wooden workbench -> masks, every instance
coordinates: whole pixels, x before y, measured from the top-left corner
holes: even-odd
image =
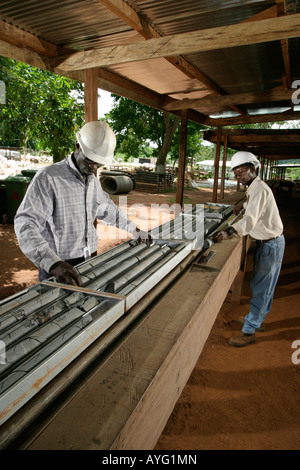
[[[240,269],[245,252],[245,240],[235,237],[209,248],[216,253],[207,264],[208,268],[192,265],[160,300],[99,366],[78,392],[60,411],[27,448],[32,450],[43,449],[93,449],[146,450],[153,449],[197,361],[224,300],[236,277],[240,273]]]

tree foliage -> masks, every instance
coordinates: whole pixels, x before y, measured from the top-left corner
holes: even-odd
[[[164,165],[168,154],[172,161],[178,161],[180,126],[180,118],[125,98],[113,95],[114,105],[111,111],[106,115],[113,129],[117,136],[117,151],[124,154],[127,159],[131,157],[137,158],[141,156],[141,151],[151,143],[155,146],[152,156],[157,157],[157,165]],[[190,157],[194,157],[200,149],[201,137],[200,132],[201,126],[189,122],[188,127],[188,131],[187,152]]]
[[[6,103],[0,106],[0,146],[24,147],[28,145],[34,149],[48,150],[53,156],[55,162],[65,157],[74,145],[76,128],[84,124],[83,87],[81,83],[4,57],[0,57],[0,78],[6,85]]]

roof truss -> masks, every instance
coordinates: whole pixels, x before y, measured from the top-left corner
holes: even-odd
[[[173,35],[163,36],[156,25],[150,24],[145,17],[123,0],[97,0],[106,8],[132,28],[142,37],[141,41],[132,43],[81,51],[80,52],[59,46],[4,21],[0,21],[0,54],[54,72],[79,80],[84,81],[84,70],[97,68],[98,87],[165,111],[180,115],[183,110],[188,110],[188,118],[208,126],[219,126],[271,121],[298,119],[300,113],[293,110],[290,63],[289,58],[288,39],[300,37],[300,14],[287,14],[286,1],[277,0],[272,7],[266,9],[242,22],[237,24]],[[281,87],[258,93],[242,93],[229,95],[226,91],[216,84],[213,79],[189,61],[185,55],[211,50],[217,50],[253,44],[265,43],[272,41],[280,41],[284,66],[284,74]],[[150,60],[154,58],[163,58],[187,76],[203,85],[206,89],[206,96],[196,99],[185,99],[177,100],[157,92],[113,71],[110,67],[115,64],[123,64]],[[264,114],[255,116],[246,114],[247,105],[261,102],[276,103],[282,101],[288,102],[290,108],[286,114]],[[226,106],[238,113],[237,117],[212,119],[200,110],[205,106]]]

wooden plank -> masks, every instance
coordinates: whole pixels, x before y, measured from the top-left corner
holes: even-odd
[[[48,57],[54,57],[59,55],[60,52],[66,54],[67,52],[71,53],[73,51],[61,48],[60,48],[53,44],[21,29],[11,25],[8,23],[0,20],[0,39],[10,44],[17,46],[22,49],[27,48],[40,54],[44,55]]]
[[[209,118],[206,119],[203,124],[208,126],[215,127],[219,125],[224,126],[231,126],[245,124],[253,124],[265,122],[273,122],[295,120],[300,120],[300,111],[289,111],[282,113],[273,113],[261,115],[255,115],[246,117],[224,118],[217,119]]]
[[[97,69],[89,69],[85,70],[84,95],[85,120],[85,122],[98,121],[98,73]]]
[[[217,202],[218,181],[219,171],[219,165],[220,151],[222,132],[222,127],[220,126],[218,127],[217,136],[217,142],[215,147],[214,168],[214,180],[213,187],[212,202]]]
[[[226,169],[227,151],[228,135],[226,135],[224,139],[223,150],[223,155],[222,170],[221,177],[220,196],[221,200],[224,199],[225,181],[226,173]]]
[[[167,36],[160,38],[155,38],[136,43],[78,52],[73,54],[62,61],[56,61],[54,58],[58,73],[65,71],[78,70],[95,67],[104,67],[122,63],[188,54],[239,46],[243,46],[296,37],[300,37],[300,14],[293,14],[285,16],[238,24]]]
[[[212,266],[221,270],[209,272],[191,269],[176,282],[173,287],[112,353],[93,375],[74,398],[68,402],[62,412],[58,413],[28,448],[32,450],[85,449],[93,449],[146,450],[154,447],[184,386],[194,367],[205,343],[220,308],[239,268],[242,250],[242,240],[236,237],[214,246],[215,255],[210,262]]]
[[[247,135],[246,133],[242,133],[239,135],[233,135],[227,134],[228,138],[228,144],[237,143],[247,144],[249,143],[254,145],[257,144],[271,145],[273,144],[275,148],[277,144],[289,144],[300,143],[300,135],[297,133],[293,134],[291,130],[291,133],[284,135],[276,135],[276,132],[272,135],[264,135],[260,134],[256,135],[254,133]],[[213,136],[210,142],[217,142],[217,137]],[[222,136],[222,141],[224,141],[225,136]]]
[[[179,153],[178,164],[178,177],[177,181],[176,200],[176,204],[182,205],[183,201],[184,185],[184,179],[186,164],[186,155],[187,133],[187,121],[188,123],[187,114],[187,110],[182,111],[182,115],[180,133]]]
[[[160,36],[143,18],[139,16],[137,12],[132,8],[123,0],[97,0],[102,4],[134,29],[140,34],[147,39]]]
[[[122,0],[98,0],[104,5],[134,29],[142,36],[147,39],[157,38],[162,36],[132,8]],[[207,76],[183,57],[176,55],[178,56],[168,57],[165,59],[189,77],[198,80],[210,89],[217,92],[219,94],[226,94],[226,92],[219,87]]]
[[[258,93],[244,93],[222,96],[217,96],[214,94],[209,95],[202,98],[194,99],[177,100],[165,105],[165,109],[168,111],[179,109],[199,108],[202,106],[230,106],[236,104],[248,104],[268,102],[273,102],[287,100],[291,100],[294,89],[274,89],[266,92]]]
[[[231,302],[236,304],[240,304],[240,302],[245,275],[246,271],[247,263],[247,253],[251,245],[251,240],[249,236],[245,236],[247,237],[243,237],[243,244],[241,256],[241,265],[239,270],[235,278],[231,288]]]
[[[11,44],[1,39],[0,40],[0,55],[22,62],[27,63],[30,65],[40,68],[44,70],[53,71],[53,67],[51,65],[49,61],[49,57],[43,56],[34,51],[24,48],[23,49],[13,44]]]

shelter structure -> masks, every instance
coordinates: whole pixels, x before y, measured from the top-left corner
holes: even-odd
[[[278,161],[283,160],[294,160],[300,158],[300,129],[226,129],[222,129],[222,133],[218,138],[218,132],[213,130],[208,130],[204,132],[204,139],[217,145],[219,137],[220,140],[219,145],[223,145],[226,152],[227,146],[237,151],[242,150],[250,151],[260,159],[261,163],[261,174],[262,178],[266,179],[272,174],[282,178],[285,173],[281,170],[282,166],[279,166]],[[284,165],[285,168],[291,165]],[[226,153],[224,156],[226,161]]]
[[[197,2],[190,0],[64,0],[49,0],[42,2],[38,0],[5,0],[1,2],[0,21],[0,54],[28,64],[85,82],[86,121],[97,119],[97,92],[99,88],[181,117],[181,134],[177,202],[182,203],[186,147],[186,128],[188,120],[200,123],[209,128],[215,128],[220,137],[223,126],[243,125],[248,123],[284,121],[300,119],[299,90],[300,65],[298,60],[300,40],[300,1],[288,0],[238,0],[230,1],[208,0]],[[219,142],[216,146],[216,167],[219,163]],[[217,187],[212,194],[215,201]]]
[[[263,122],[300,120],[299,89],[300,4],[298,0],[63,0],[0,0],[0,55],[8,57],[83,82],[85,90],[85,122],[98,119],[98,88],[181,117],[178,188],[176,202],[182,204],[186,156],[188,120],[199,123],[215,133],[215,175],[218,175],[221,145],[225,162],[230,133],[224,131],[225,127]],[[199,258],[195,250],[172,270],[167,267],[168,274],[144,296],[123,320],[127,327],[134,319],[134,328],[117,344],[113,335],[120,328],[119,323],[89,349],[58,376],[50,391],[46,387],[30,410],[19,414],[19,429],[57,396],[57,390],[68,396],[64,413],[55,412],[30,448],[63,448],[148,449],[153,447],[200,354],[219,310],[231,286],[234,300],[239,299],[249,240],[233,237],[226,245],[217,244],[213,253]],[[103,358],[103,368],[95,364],[103,347],[113,341],[116,346],[112,354]],[[84,394],[95,389],[94,399],[85,399],[77,406],[81,390]],[[75,384],[75,379],[81,372],[90,379],[85,386]],[[217,179],[214,180],[213,203],[217,198]],[[14,421],[8,431],[14,433],[17,425]],[[87,371],[87,358],[95,367]],[[137,316],[141,313],[148,313],[138,321]],[[79,446],[75,444],[78,436],[82,439]],[[38,387],[40,376],[33,385]],[[102,408],[109,416],[106,420]],[[211,266],[205,266],[211,258]],[[73,418],[65,421],[68,414]]]
[[[299,47],[300,15],[299,2],[286,1],[220,2],[165,1],[159,2],[150,1],[99,0],[77,1],[67,0],[63,5],[57,0],[50,0],[41,4],[36,0],[24,2],[11,0],[2,2],[0,32],[0,54],[80,80],[85,82],[86,121],[97,119],[97,87],[143,103],[161,110],[181,115],[182,121],[178,201],[182,201],[182,189],[185,159],[186,135],[186,124],[189,119],[211,127],[220,128],[225,125],[278,120],[286,120],[299,118],[297,87],[299,74],[299,63],[296,58]]]

